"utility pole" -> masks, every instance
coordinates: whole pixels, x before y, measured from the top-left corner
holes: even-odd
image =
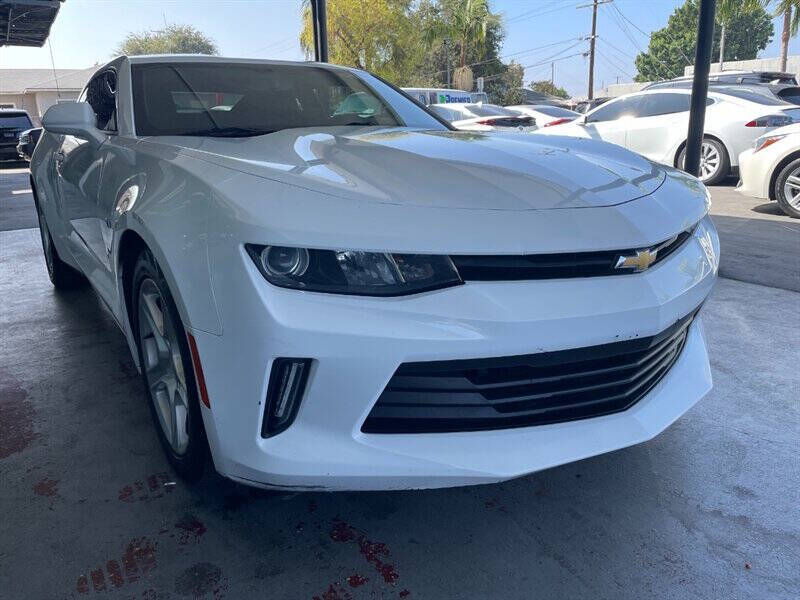
[[[704,127],[707,94],[714,30],[714,23],[716,0],[701,0],[697,33],[697,40],[687,138],[683,169],[694,176],[700,176],[701,158],[701,149]]]
[[[593,99],[594,72],[595,54],[596,30],[598,4],[598,0],[593,0],[592,11],[592,25],[590,41],[589,60],[588,87],[588,93],[587,95],[589,100]]]
[[[587,95],[589,100],[593,99],[594,74],[596,33],[597,25],[597,14],[599,5],[612,2],[614,0],[592,0],[591,4],[578,5],[576,9],[592,7],[592,23],[591,34],[589,38],[590,43],[589,54],[588,91]]]
[[[551,62],[551,84],[554,84],[554,62]]]
[[[327,21],[326,0],[311,0],[312,24],[314,37],[315,53],[315,61],[320,62],[328,62],[328,56]]]

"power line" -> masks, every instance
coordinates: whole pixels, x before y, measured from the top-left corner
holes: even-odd
[[[540,46],[516,52],[477,62],[464,65],[470,67],[493,62],[496,60],[506,59],[512,57],[535,52],[538,52],[547,48],[564,44],[573,41],[578,41],[579,44],[584,38],[569,38],[567,39],[550,43]],[[422,75],[422,77],[439,75],[446,72],[446,68],[437,72],[427,73]],[[561,51],[565,51],[574,46],[573,45]]]

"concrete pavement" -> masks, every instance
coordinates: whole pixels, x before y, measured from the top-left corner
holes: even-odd
[[[237,599],[364,599],[369,598],[480,599],[585,598],[599,599],[684,598],[796,599],[800,594],[800,465],[796,455],[800,439],[798,295],[790,269],[773,274],[777,288],[723,278],[703,311],[716,388],[664,434],[645,444],[492,486],[420,492],[279,494],[250,490],[208,473],[198,485],[188,486],[174,479],[160,449],[143,390],[122,337],[105,308],[89,289],[57,294],[47,280],[37,229],[0,232],[0,563],[0,598]],[[779,254],[791,258],[795,237],[776,234],[780,226],[744,225],[754,241],[734,247],[736,228],[723,228],[723,252],[741,248],[743,265],[721,263],[738,279],[762,277],[745,259],[746,247],[772,249],[771,255],[749,259],[769,266]],[[747,219],[796,227],[796,222],[750,215],[744,207]],[[725,205],[725,195],[714,189],[715,212]],[[0,218],[8,200],[0,195]]]

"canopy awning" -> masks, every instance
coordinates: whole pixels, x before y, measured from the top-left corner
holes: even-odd
[[[0,0],[0,46],[24,46],[39,47],[43,46],[49,35],[51,27],[58,13],[63,0]]]

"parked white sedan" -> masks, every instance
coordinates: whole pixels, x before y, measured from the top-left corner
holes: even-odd
[[[751,148],[739,155],[740,179],[736,189],[742,194],[764,200],[776,200],[784,213],[795,218],[800,218],[800,124],[793,124],[773,131],[757,139]]]
[[[562,107],[546,105],[513,105],[506,108],[534,118],[536,123],[537,127],[547,127],[564,124],[572,121],[583,116],[582,114]]]
[[[433,104],[427,108],[459,130],[473,131],[530,132],[536,130],[537,124],[533,117],[497,105],[480,103],[449,103],[445,104]]]
[[[599,139],[620,145],[659,163],[678,167],[683,165],[689,116],[690,90],[682,89],[657,90],[626,95],[605,103],[577,120],[557,127],[538,129],[538,133]],[[750,146],[756,138],[773,129],[790,124],[800,111],[796,106],[768,96],[730,87],[723,93],[717,90],[708,93],[704,138],[701,151],[700,178],[707,185],[716,184],[729,175],[738,165],[738,155]]]
[[[48,273],[59,290],[88,280],[120,325],[142,376],[162,444],[175,471],[189,479],[200,476],[208,450],[219,473],[246,484],[287,489],[390,489],[442,487],[499,481],[645,441],[665,429],[712,388],[700,309],[716,279],[720,245],[708,213],[708,192],[697,179],[612,145],[591,140],[455,131],[390,85],[366,72],[332,65],[188,56],[143,56],[117,59],[100,69],[76,103],[56,104],[44,114],[44,132],[32,158],[31,177]]]

